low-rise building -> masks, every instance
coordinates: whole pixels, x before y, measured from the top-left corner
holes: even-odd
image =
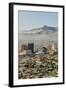
[[[20,55],[18,56],[28,55],[32,54],[31,50],[24,50],[18,54]]]

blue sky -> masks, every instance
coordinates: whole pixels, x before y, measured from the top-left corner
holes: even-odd
[[[19,28],[20,32],[22,30],[29,30],[34,28],[38,28],[43,26],[46,25],[56,27],[58,26],[58,13],[56,12],[51,12],[37,11],[18,11],[18,16],[19,24]]]

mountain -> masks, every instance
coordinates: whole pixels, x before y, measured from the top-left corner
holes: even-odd
[[[22,34],[52,34],[56,33],[58,28],[57,27],[53,27],[44,25],[43,27],[37,28],[36,28],[29,30],[22,31]]]
[[[46,26],[45,24],[45,26],[38,28],[30,29],[32,30],[27,30],[23,31],[23,30],[18,32],[18,40],[19,48],[21,44],[35,43],[34,44],[35,49],[36,48],[40,48],[44,46],[46,46],[46,48],[49,44],[54,43],[58,43],[58,28],[56,27]]]

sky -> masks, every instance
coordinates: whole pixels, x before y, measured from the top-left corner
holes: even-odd
[[[35,28],[39,28],[45,25],[52,26],[53,27],[57,27],[58,25],[58,13],[56,12],[51,12],[37,11],[27,11],[19,10],[18,13],[18,22],[19,26],[18,24],[19,27],[19,31],[26,30],[34,29]]]

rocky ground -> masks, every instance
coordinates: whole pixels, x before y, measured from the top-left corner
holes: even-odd
[[[44,55],[40,55],[28,56],[24,56],[20,58],[19,57],[18,71],[18,78],[21,79],[26,79],[39,78],[43,78],[54,77],[58,77],[58,57],[57,53],[55,53],[51,55],[50,54]]]

